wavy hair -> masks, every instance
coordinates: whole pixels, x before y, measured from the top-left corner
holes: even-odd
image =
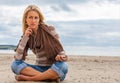
[[[38,6],[34,5],[29,5],[25,10],[24,12],[22,21],[23,33],[24,34],[28,26],[26,23],[26,19],[29,11],[36,11],[39,15],[40,20],[39,23],[43,23],[44,21],[44,17],[40,10]]]

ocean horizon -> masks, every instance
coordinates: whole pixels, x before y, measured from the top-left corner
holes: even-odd
[[[99,47],[85,46],[65,46],[64,49],[67,55],[77,55],[80,56],[78,55],[82,56],[80,55],[85,56],[120,56],[120,47]],[[15,53],[14,50],[6,50],[2,49],[4,50],[0,50],[0,54],[14,54]],[[29,49],[28,54],[33,54],[32,51],[31,52]]]

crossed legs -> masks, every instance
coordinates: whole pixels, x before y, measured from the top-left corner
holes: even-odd
[[[43,72],[41,72],[33,68],[28,66],[25,62],[21,61],[14,61],[11,66],[12,69],[15,74],[17,74],[15,77],[16,80],[21,81],[25,80],[28,81],[35,81],[50,80],[57,80],[60,76],[61,80],[64,80],[65,76],[67,72],[68,67],[65,63],[64,65],[64,62],[56,62],[56,64],[54,64],[47,70]]]
[[[44,72],[40,72],[30,67],[27,67],[23,69],[20,73],[20,75],[16,75],[15,78],[16,80],[21,81],[25,80],[26,81],[40,81],[49,79],[50,80],[56,80],[58,78],[58,74],[53,70],[52,69],[48,69],[48,70]],[[28,71],[29,71],[29,72],[28,73]]]

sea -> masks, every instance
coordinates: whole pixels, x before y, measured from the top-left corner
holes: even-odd
[[[72,56],[76,55],[81,56],[120,56],[120,47],[97,47],[83,46],[84,47],[80,46],[65,46],[64,49],[67,55],[72,55]],[[3,54],[14,54],[15,53],[14,50],[0,50],[0,55]],[[32,53],[29,49],[28,54],[32,54]]]

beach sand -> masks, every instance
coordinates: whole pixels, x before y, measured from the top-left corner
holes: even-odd
[[[68,62],[69,66],[69,71],[65,80],[62,82],[60,83],[120,83],[120,57],[104,56],[69,56]],[[19,82],[14,79],[14,75],[11,70],[10,66],[12,61],[14,60],[13,58],[13,54],[0,54],[0,83],[47,83],[45,82],[39,82],[27,81],[23,81]],[[33,55],[29,55],[27,58],[26,62],[33,63],[34,63],[35,57]],[[54,83],[56,82],[51,82]]]

